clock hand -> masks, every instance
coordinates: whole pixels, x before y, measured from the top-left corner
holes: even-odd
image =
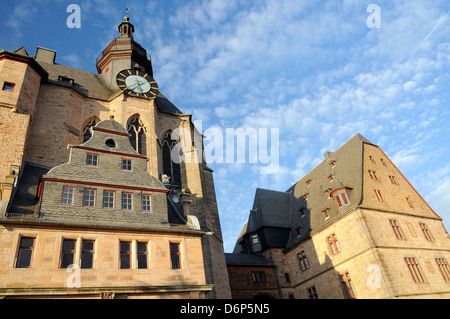
[[[137,86],[141,94],[143,93],[138,80],[136,79]]]

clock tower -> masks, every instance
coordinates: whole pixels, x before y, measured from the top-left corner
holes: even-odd
[[[153,70],[150,56],[142,46],[134,40],[133,35],[135,30],[133,25],[130,21],[130,19],[127,14],[123,20],[123,21],[118,27],[119,33],[119,37],[112,41],[102,52],[96,59],[96,65],[98,73],[103,77],[104,82],[108,85],[111,90],[124,89],[117,84],[117,75],[124,70],[136,70],[142,72],[142,75],[148,74],[152,79],[153,75]]]

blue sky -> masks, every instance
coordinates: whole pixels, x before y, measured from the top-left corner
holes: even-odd
[[[215,183],[226,252],[231,251],[251,208],[256,187],[284,191],[322,161],[324,151],[333,151],[358,132],[375,144],[379,145],[442,219],[450,231],[450,150],[448,141],[450,116],[449,79],[450,73],[450,5],[449,1],[279,0],[200,0],[184,1],[178,0],[130,1],[84,0],[75,1],[26,0],[4,2],[0,14],[0,48],[10,50],[24,46],[30,55],[35,55],[36,45],[57,50],[56,62],[96,73],[95,58],[115,37],[126,8],[131,8],[129,15],[136,29],[135,38],[152,56],[154,75],[162,93],[185,113],[192,113],[195,120],[202,120],[202,128],[279,128],[280,142],[280,167],[276,174],[260,174],[260,165],[247,163],[210,163],[215,173]],[[66,26],[67,6],[73,3],[81,7],[81,29],[70,29]],[[381,10],[381,28],[369,28],[367,6],[377,4]]]

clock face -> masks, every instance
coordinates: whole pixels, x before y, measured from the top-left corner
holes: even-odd
[[[158,87],[156,81],[148,74],[142,71],[138,70],[131,69],[127,69],[120,72],[117,76],[117,84],[122,90],[131,95],[143,97],[148,98],[155,98],[158,92]]]

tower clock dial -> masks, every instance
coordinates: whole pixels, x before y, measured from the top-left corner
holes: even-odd
[[[119,73],[116,78],[117,84],[123,91],[131,95],[143,97],[151,99],[156,97],[159,89],[157,84],[155,80],[148,74],[142,71],[133,69],[127,69],[120,72]]]

